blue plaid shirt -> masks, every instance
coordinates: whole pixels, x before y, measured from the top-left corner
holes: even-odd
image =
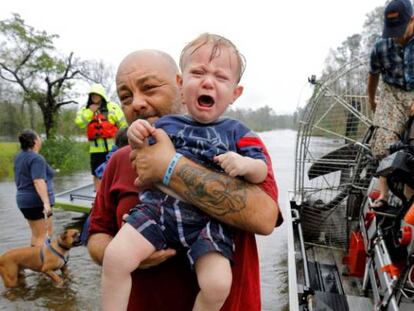
[[[404,90],[406,91],[410,91],[414,90],[414,36],[407,44],[403,46],[395,43],[392,38],[382,39],[376,42],[370,56],[370,73],[375,75],[381,73],[384,82]]]

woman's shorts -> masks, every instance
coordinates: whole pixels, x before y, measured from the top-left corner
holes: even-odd
[[[107,152],[103,152],[99,153],[91,153],[90,156],[91,174],[94,176],[96,176],[95,170],[103,163],[106,161]]]
[[[43,206],[35,206],[37,207],[28,208],[24,208],[20,209],[25,218],[25,219],[34,221],[37,220],[44,219]],[[48,214],[48,218],[52,216],[53,215],[53,211]]]

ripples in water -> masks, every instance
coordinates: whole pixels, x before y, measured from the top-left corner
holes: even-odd
[[[92,262],[85,247],[77,247],[72,249],[70,253],[69,267],[71,279],[67,280],[62,288],[56,287],[45,275],[27,270],[25,284],[15,289],[6,290],[0,280],[0,310],[52,310],[61,311],[84,310],[99,310],[100,292],[100,267]],[[276,311],[287,310],[288,290],[286,230],[284,224],[268,237],[257,236],[261,270],[262,306],[264,311]],[[28,226],[22,215],[16,206],[15,199],[15,186],[13,182],[0,182],[0,254],[11,248],[20,247],[29,245],[30,234]],[[287,191],[293,188],[293,163],[295,132],[291,131],[276,131],[263,133],[261,135],[266,144],[271,155],[278,183],[280,196],[279,201],[283,212],[286,213]],[[54,214],[54,230],[55,234],[67,228],[80,228],[83,221],[81,214],[61,211],[56,210]],[[57,192],[73,188],[91,182],[91,177],[88,172],[55,178],[55,187]],[[276,143],[275,136],[278,138]]]

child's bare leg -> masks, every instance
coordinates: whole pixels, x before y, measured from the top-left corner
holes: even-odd
[[[200,291],[197,296],[194,306],[193,311],[211,310],[218,310],[221,308],[230,292],[232,281],[232,273],[229,260],[219,253],[217,252],[212,252],[200,257],[195,264],[195,267]]]
[[[125,224],[106,248],[103,261],[102,282],[102,310],[127,310],[131,287],[131,278],[130,274],[139,266],[140,262],[148,257],[155,251],[155,247],[129,224]]]

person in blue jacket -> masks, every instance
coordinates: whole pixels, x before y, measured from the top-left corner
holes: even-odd
[[[43,156],[39,154],[42,144],[40,136],[34,131],[30,129],[26,129],[21,132],[18,137],[20,144],[21,151],[16,157],[14,163],[14,177],[17,189],[16,197],[17,205],[27,221],[31,230],[31,246],[42,246],[47,234],[52,235],[53,228],[52,225],[52,207],[55,201],[54,193],[53,180],[54,171],[48,164]]]

